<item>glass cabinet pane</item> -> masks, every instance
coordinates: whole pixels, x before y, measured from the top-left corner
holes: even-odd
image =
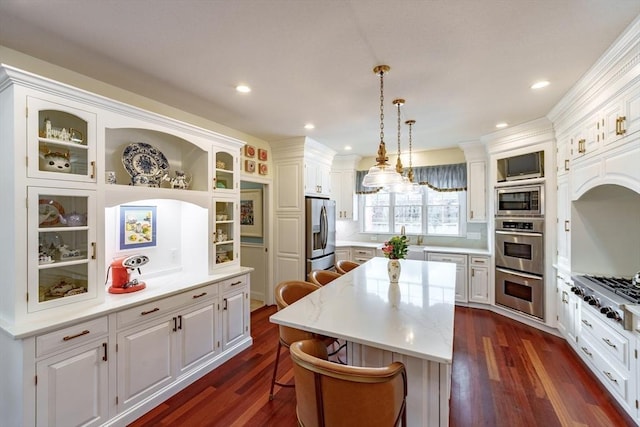
[[[95,195],[92,191],[49,189],[29,187],[30,208],[29,213],[29,291],[38,295],[37,299],[29,298],[30,310],[45,308],[40,304],[63,299],[75,300],[93,297],[96,291],[95,283],[95,234],[93,218],[95,214]]]
[[[33,177],[59,179],[61,180],[95,182],[95,114],[81,110],[34,98],[28,97],[29,112],[28,121],[29,167],[29,176]]]
[[[234,220],[235,203],[231,202],[216,201],[215,206],[214,234],[213,238],[215,251],[215,264],[221,264],[233,261],[235,259]]]
[[[235,163],[235,159],[230,153],[222,151],[215,152],[215,185],[214,189],[219,190],[234,190],[235,184],[234,169]]]

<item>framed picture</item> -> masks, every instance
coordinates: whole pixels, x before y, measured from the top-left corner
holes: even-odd
[[[120,208],[120,250],[133,249],[143,247],[152,247],[157,245],[156,226],[156,206],[132,206],[122,205]]]
[[[245,145],[244,149],[244,153],[246,157],[250,157],[251,158],[255,157],[256,150],[254,146],[249,145]]]
[[[255,170],[256,166],[255,161],[249,160],[245,160],[245,171],[251,173],[255,172]]]
[[[262,200],[262,189],[241,189],[240,206],[240,214],[241,236],[254,237],[263,237]]]
[[[259,163],[258,168],[259,174],[263,175],[267,175],[268,171],[268,168],[266,163]]]
[[[267,161],[268,157],[267,150],[265,149],[258,149],[258,160],[263,161]]]

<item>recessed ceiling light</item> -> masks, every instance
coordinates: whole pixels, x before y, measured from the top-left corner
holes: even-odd
[[[504,128],[508,126],[508,123],[504,122],[502,122],[497,124],[496,123],[496,128],[500,128],[498,129]]]
[[[352,147],[348,145],[344,147],[345,152],[346,151],[348,151],[352,150]]]
[[[531,89],[540,89],[545,87],[549,85],[550,83],[549,81],[543,80],[544,81],[539,81],[535,83],[531,86]]]
[[[242,85],[240,85],[236,86],[236,91],[240,92],[241,93],[247,93],[251,92],[251,88],[249,86],[240,84]]]
[[[315,127],[316,126],[311,123],[308,123],[304,125],[304,128],[308,130],[314,129]]]

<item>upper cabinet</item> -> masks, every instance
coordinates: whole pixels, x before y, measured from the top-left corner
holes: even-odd
[[[336,220],[357,220],[357,209],[355,201],[355,170],[361,158],[360,156],[349,155],[347,156],[335,156],[333,162],[331,172],[331,199],[336,200]]]
[[[304,186],[305,190],[305,194],[309,196],[328,197],[331,195],[331,181],[330,176],[331,164],[322,161],[318,161],[309,156],[310,157],[305,157],[304,168],[305,166],[305,181]]]
[[[0,213],[4,251],[0,263],[4,278],[0,286],[0,317],[11,325],[29,317],[35,319],[55,313],[67,313],[84,304],[98,304],[104,300],[105,288],[113,278],[109,273],[113,258],[141,254],[151,259],[142,270],[150,276],[185,270],[206,276],[223,267],[239,267],[239,157],[242,141],[114,101],[9,67],[0,67],[0,141],[3,148],[0,164],[5,191],[0,193],[0,204],[6,208]],[[152,217],[136,218],[124,216],[137,206],[151,207]]]
[[[44,93],[42,97],[27,96],[27,120],[28,176],[32,178],[41,178],[52,180],[88,182],[96,182],[96,114],[81,107],[70,106],[75,102],[60,100],[56,102],[45,99]]]
[[[459,143],[460,148],[464,151],[465,157],[467,164],[467,222],[487,222],[487,202],[488,196],[486,191],[487,187],[487,170],[486,163],[487,154],[483,145],[478,142]]]

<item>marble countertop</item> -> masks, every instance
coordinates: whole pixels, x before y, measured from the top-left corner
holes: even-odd
[[[388,259],[376,257],[270,317],[271,322],[326,335],[341,339],[440,363],[451,364],[453,351],[454,303],[456,264],[413,260],[401,260],[401,271],[399,284],[395,286],[390,285],[387,270]]]
[[[410,245],[410,250],[415,251],[422,250],[426,252],[452,253],[459,254],[465,254],[487,256],[491,256],[491,252],[487,249],[468,248],[458,247],[431,246],[427,245]],[[379,242],[371,242],[353,241],[339,240],[335,242],[337,248],[344,247],[360,247],[375,248],[377,249],[382,247],[383,243]]]
[[[0,319],[0,332],[4,331],[15,339],[19,339],[53,330],[83,321],[102,316],[134,306],[164,298],[200,287],[211,283],[218,282],[249,273],[254,269],[249,267],[239,267],[212,274],[192,274],[181,272],[150,278],[141,277],[147,285],[145,289],[138,292],[119,294],[112,294],[105,292],[104,302],[94,304],[88,302],[81,304],[70,304],[66,307],[55,310],[55,314],[48,314],[45,309],[40,315],[31,315],[30,319],[14,324],[9,324]]]

